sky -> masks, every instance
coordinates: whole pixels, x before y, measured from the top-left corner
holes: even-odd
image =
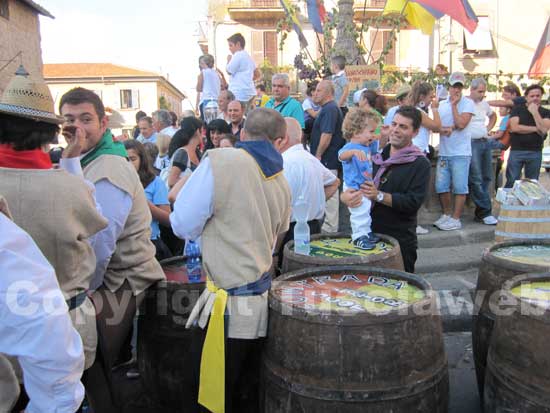
[[[194,101],[194,91],[198,74],[198,58],[201,53],[198,43],[198,21],[206,22],[207,0],[96,0],[92,1],[74,0],[35,0],[55,16],[55,19],[40,16],[42,56],[44,63],[110,63],[159,73],[169,78],[171,82]],[[184,108],[189,107],[189,102],[184,102]]]

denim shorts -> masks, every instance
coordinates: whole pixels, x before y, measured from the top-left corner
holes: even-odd
[[[437,161],[435,184],[436,193],[443,193],[450,192],[452,182],[452,192],[456,195],[464,195],[468,194],[468,178],[471,156],[440,156]]]

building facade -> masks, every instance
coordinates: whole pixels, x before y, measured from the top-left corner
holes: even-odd
[[[152,112],[160,108],[164,108],[175,112],[179,117],[182,113],[182,101],[186,96],[164,77],[159,74],[111,64],[97,63],[66,63],[64,64],[44,64],[44,78],[50,89],[57,108],[62,95],[72,88],[80,86],[95,91],[100,97],[105,105],[113,113],[120,114],[118,123],[114,129],[116,134],[129,132],[135,124],[135,114],[141,110],[150,116]]]
[[[42,76],[42,59],[39,15],[54,18],[49,12],[33,1],[27,0],[0,0],[0,94],[3,92],[9,81],[13,76],[20,64],[24,65],[25,69],[32,75],[38,77]]]

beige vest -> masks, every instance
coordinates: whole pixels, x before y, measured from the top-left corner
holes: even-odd
[[[70,298],[88,289],[96,264],[95,254],[87,239],[107,226],[107,222],[96,209],[95,203],[90,190],[82,178],[71,175],[62,169],[48,170],[0,168],[0,192],[5,196],[15,223],[29,234],[55,270],[60,287],[66,299]],[[86,299],[82,305],[70,313],[73,324],[82,337],[86,357],[85,368],[89,367],[94,361],[97,342],[95,319],[95,312],[90,301]]]
[[[213,214],[206,224],[202,234],[202,243],[203,265],[207,274],[217,286],[225,289],[242,286],[258,280],[272,266],[272,252],[277,236],[288,229],[290,214],[290,190],[287,182],[282,173],[268,180],[264,179],[258,165],[248,153],[241,149],[217,149],[208,152],[214,179],[214,203]],[[267,325],[267,292],[260,296],[240,297],[228,297],[228,308],[230,313],[228,337],[249,339],[265,336]],[[205,306],[199,320],[199,324],[204,327],[211,309],[214,295],[205,290],[199,302]]]
[[[83,171],[86,178],[95,184],[102,179],[106,179],[113,185],[129,194],[132,199],[132,206],[124,228],[116,243],[116,247],[107,268],[104,278],[104,284],[111,292],[115,292],[121,287],[125,280],[128,280],[134,294],[138,294],[157,281],[166,279],[163,271],[155,256],[155,248],[150,239],[150,225],[152,218],[145,195],[143,187],[133,166],[125,159],[119,156],[111,155],[102,155],[86,166]]]

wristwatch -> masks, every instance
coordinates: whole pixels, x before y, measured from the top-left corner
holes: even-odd
[[[382,191],[378,191],[378,192],[376,196],[376,201],[380,203],[383,202],[384,197],[384,193]]]

